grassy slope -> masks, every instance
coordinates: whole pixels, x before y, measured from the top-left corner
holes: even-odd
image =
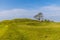
[[[35,20],[27,19],[15,19],[13,20],[6,20],[1,22],[0,25],[0,40],[60,40],[60,23],[50,22],[40,22]]]

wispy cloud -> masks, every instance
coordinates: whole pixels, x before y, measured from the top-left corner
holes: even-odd
[[[60,16],[60,6],[56,6],[55,4],[55,6],[51,5],[50,6],[46,6],[41,8],[41,12],[42,11],[51,16]]]
[[[51,19],[57,21],[59,21],[60,19],[59,20],[60,14],[60,6],[54,5],[48,5],[50,6],[45,6],[40,8],[40,11],[42,11],[46,17],[46,18]]]

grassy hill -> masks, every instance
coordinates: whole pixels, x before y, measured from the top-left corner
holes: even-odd
[[[15,19],[11,20],[5,20],[0,22],[0,40],[60,40],[60,23],[52,22],[41,22],[36,20],[28,19]]]

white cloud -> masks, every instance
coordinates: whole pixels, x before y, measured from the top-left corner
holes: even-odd
[[[26,18],[24,17],[30,18],[31,17],[32,18],[34,14],[38,13],[35,11],[37,10],[32,10],[20,9],[13,9],[9,10],[6,10],[0,11],[0,16],[1,18],[0,19],[7,19],[16,18],[23,17]]]
[[[40,7],[39,9],[34,10],[22,9],[16,9],[6,10],[0,11],[0,19],[7,19],[19,17],[30,17],[31,18],[39,12],[43,12],[45,17],[46,18],[51,19],[57,21],[55,19],[59,20],[60,20],[60,19],[56,19],[58,18],[57,17],[59,18],[60,17],[60,6],[53,5],[49,5],[49,6]]]

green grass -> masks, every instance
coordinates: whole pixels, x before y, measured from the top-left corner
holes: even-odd
[[[28,19],[14,19],[12,20],[5,20],[1,22],[0,23],[0,40],[60,40],[60,23],[52,22],[40,22],[36,20]]]

